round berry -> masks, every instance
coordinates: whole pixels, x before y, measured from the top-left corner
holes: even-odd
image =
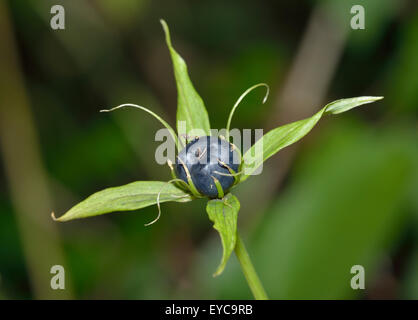
[[[234,182],[236,177],[232,176],[229,168],[238,173],[241,161],[241,157],[239,152],[235,150],[234,146],[224,139],[212,136],[199,137],[187,144],[185,148],[181,151],[176,159],[176,170],[178,178],[188,183],[187,177],[186,168],[197,190],[202,194],[211,198],[215,198],[219,197],[214,178],[218,180],[225,195]]]

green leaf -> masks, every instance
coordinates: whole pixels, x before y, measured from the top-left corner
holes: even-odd
[[[214,223],[214,227],[219,233],[221,238],[223,249],[223,254],[221,262],[213,276],[219,276],[223,271],[229,258],[235,247],[237,238],[237,222],[238,212],[240,208],[240,204],[237,198],[230,193],[221,200],[219,199],[210,200],[207,205],[206,209],[210,220]]]
[[[255,143],[243,156],[244,162],[243,167],[244,173],[241,178],[241,182],[246,180],[262,163],[282,149],[296,142],[306,135],[316,124],[324,114],[338,114],[349,110],[355,107],[382,99],[384,97],[378,97],[367,96],[363,97],[350,98],[337,100],[328,104],[313,116],[309,118],[291,123],[271,130]],[[262,149],[262,156],[257,156],[257,150]]]
[[[93,194],[83,201],[73,207],[62,216],[56,219],[53,213],[52,216],[56,221],[66,221],[94,216],[117,211],[126,211],[140,209],[157,203],[158,194],[160,193],[159,200],[160,203],[169,201],[184,202],[192,200],[191,196],[187,193],[176,187],[166,182],[154,181],[138,181],[123,186],[108,188]]]
[[[208,114],[202,99],[196,91],[189,77],[186,63],[173,47],[171,43],[169,28],[164,20],[160,20],[164,30],[166,38],[166,42],[169,49],[172,60],[178,95],[177,118],[177,127],[179,135],[182,133],[188,134],[193,130],[203,130],[206,135],[210,135],[210,126]],[[186,132],[180,132],[179,121],[185,121],[186,125]]]
[[[326,115],[327,114],[338,114],[347,111],[356,107],[362,105],[375,102],[376,101],[383,99],[383,97],[365,96],[361,97],[359,97],[343,99],[337,100],[328,104],[324,107]]]

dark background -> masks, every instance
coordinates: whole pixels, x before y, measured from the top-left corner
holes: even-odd
[[[234,117],[233,126],[239,128],[270,128],[310,116],[326,103],[336,99],[364,95],[386,96],[382,101],[322,120],[306,138],[281,152],[265,163],[263,174],[249,179],[234,191],[240,200],[239,226],[259,275],[270,297],[276,299],[335,299],[418,298],[418,177],[417,119],[418,97],[418,3],[414,0],[322,1],[248,1],[74,0],[70,1],[14,0],[0,3],[0,254],[0,299],[66,298],[89,299],[220,299],[252,298],[235,256],[231,258],[224,273],[215,279],[211,277],[221,257],[221,243],[205,212],[205,201],[163,204],[161,220],[149,227],[143,226],[157,215],[157,207],[151,207],[130,213],[116,213],[62,224],[54,223],[50,218],[51,210],[59,215],[95,191],[139,180],[170,180],[169,168],[155,164],[154,152],[159,143],[153,140],[160,123],[137,110],[100,114],[98,110],[129,102],[146,106],[174,124],[176,105],[176,90],[170,59],[159,20],[164,17],[170,27],[173,44],[187,62],[192,81],[204,100],[214,128],[223,128],[232,105],[242,92],[255,83],[266,82],[271,86],[271,95],[265,106],[260,103],[264,93],[261,89],[247,97]],[[66,291],[50,290],[50,267],[56,264],[64,265],[66,272]],[[366,14],[366,30],[350,30],[351,6],[363,4]],[[66,30],[52,30],[50,9],[53,4],[63,4],[66,15]],[[351,290],[351,266],[363,265],[366,272],[366,290]]]

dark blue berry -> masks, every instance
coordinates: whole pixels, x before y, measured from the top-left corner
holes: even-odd
[[[219,197],[213,176],[219,181],[225,195],[229,189],[235,182],[235,177],[231,175],[228,167],[235,172],[239,171],[241,161],[240,154],[228,141],[217,137],[209,136],[203,136],[191,141],[179,154],[176,160],[176,171],[178,177],[187,183],[187,176],[184,166],[186,166],[193,182],[197,190],[202,194],[211,198],[215,198]]]

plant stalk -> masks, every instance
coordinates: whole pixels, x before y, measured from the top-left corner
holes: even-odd
[[[243,272],[249,286],[256,300],[268,300],[268,297],[258,276],[251,261],[247,251],[241,238],[237,231],[237,237],[235,249],[235,253],[240,263]]]

